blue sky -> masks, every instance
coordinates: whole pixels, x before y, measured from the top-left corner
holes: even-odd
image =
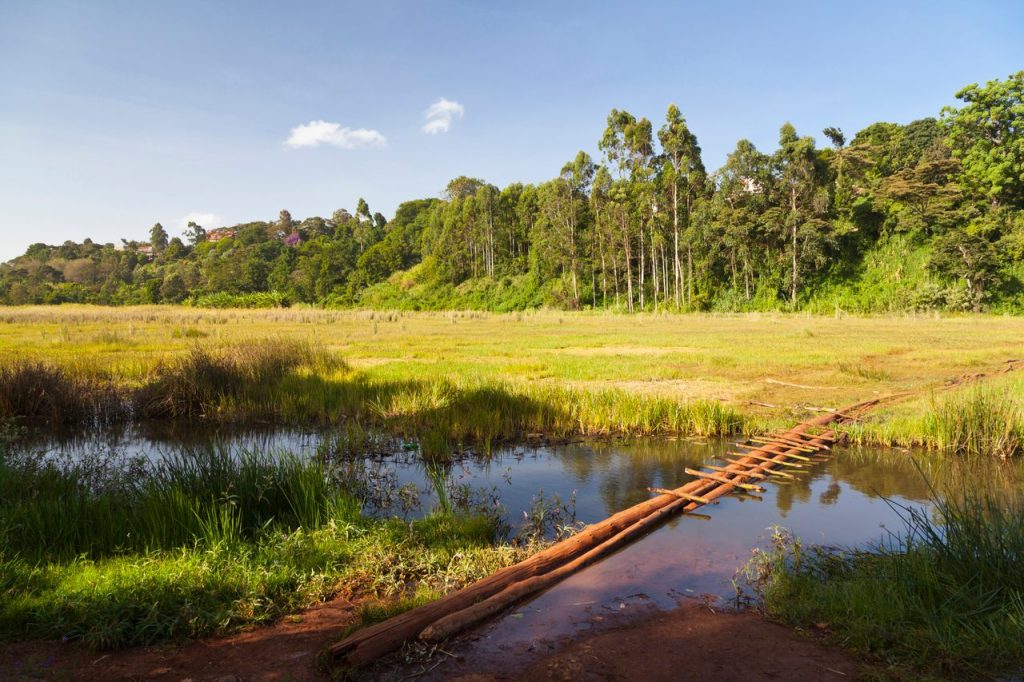
[[[510,3],[460,2],[80,2],[0,0],[0,259],[7,260],[35,241],[143,239],[156,220],[176,234],[187,215],[206,215],[206,225],[273,218],[285,207],[297,218],[354,207],[360,195],[387,216],[405,199],[438,195],[451,178],[465,173],[497,184],[548,179],[581,148],[595,155],[608,110],[618,106],[660,124],[670,101],[679,104],[704,149],[706,165],[715,169],[742,136],[770,151],[785,120],[820,140],[823,126],[837,125],[850,135],[875,120],[904,122],[938,113],[962,85],[1004,77],[1024,66],[1024,2],[667,2],[635,3],[563,2]],[[426,111],[444,97],[430,129]]]

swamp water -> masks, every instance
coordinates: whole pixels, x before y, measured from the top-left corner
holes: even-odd
[[[683,598],[701,598],[727,606],[735,597],[733,579],[756,547],[767,545],[774,525],[787,528],[806,543],[862,548],[904,528],[894,505],[929,507],[930,488],[909,452],[885,449],[839,448],[827,462],[815,463],[808,473],[792,481],[767,480],[759,496],[729,495],[691,515],[679,516],[641,540],[564,581],[480,631],[475,656],[493,646],[493,653],[532,650],[537,643],[602,627],[651,610],[674,608]],[[370,511],[410,517],[428,512],[438,504],[439,477],[449,498],[472,498],[475,504],[500,509],[513,536],[528,520],[536,525],[545,511],[547,528],[573,522],[591,523],[652,496],[648,487],[676,488],[691,479],[683,469],[714,463],[732,447],[728,441],[693,439],[635,440],[609,442],[597,441],[539,447],[520,446],[497,449],[488,456],[465,453],[440,470],[429,471],[412,445],[394,444],[377,455],[346,458],[380,488],[403,491]],[[283,430],[241,433],[199,431],[156,432],[139,427],[105,436],[37,444],[52,456],[74,459],[99,456],[155,459],[204,446],[282,451],[315,456],[332,452],[332,433]],[[931,464],[925,472],[940,486],[960,480],[966,468],[954,473]],[[973,475],[992,475],[974,468]]]

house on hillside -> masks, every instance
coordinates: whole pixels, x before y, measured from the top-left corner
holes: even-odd
[[[154,254],[154,250],[152,245],[147,243],[143,243],[137,245],[135,249],[139,255],[144,256],[148,258],[152,258]]]
[[[206,241],[211,242],[217,242],[223,239],[234,237],[237,231],[233,228],[224,228],[217,228],[211,230],[206,233]]]

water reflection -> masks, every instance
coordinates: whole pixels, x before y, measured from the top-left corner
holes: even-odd
[[[967,464],[894,450],[842,448],[793,480],[767,481],[765,493],[756,497],[728,496],[701,511],[707,516],[680,516],[647,537],[555,587],[488,628],[495,640],[507,644],[557,636],[604,622],[609,614],[675,605],[681,597],[708,594],[724,599],[733,593],[732,578],[773,525],[784,525],[806,541],[843,546],[863,546],[881,539],[888,529],[899,530],[903,525],[891,504],[927,507],[931,491],[928,480],[939,490],[969,490],[972,481],[984,480],[1007,486],[1021,486],[1021,465],[986,461]],[[730,444],[718,440],[636,440],[621,442],[587,442],[548,447],[512,447],[493,451],[488,457],[463,452],[431,475],[412,443],[396,443],[384,454],[353,457],[349,449],[344,463],[376,479],[381,487],[406,491],[400,502],[370,510],[407,515],[425,513],[438,504],[438,491],[443,485],[448,502],[470,498],[500,507],[513,533],[542,491],[545,498],[575,499],[575,518],[588,524],[650,497],[648,487],[678,487],[692,478],[683,471],[707,463],[722,464]],[[71,459],[110,455],[154,461],[169,454],[213,446],[239,451],[246,449],[288,451],[318,456],[337,454],[337,433],[293,430],[209,431],[141,425],[86,437],[41,439],[26,447],[43,448],[50,456]]]
[[[566,500],[575,494],[577,518],[591,523],[651,497],[648,487],[675,488],[692,479],[683,470],[707,463],[722,464],[730,444],[717,440],[681,439],[640,439],[625,441],[597,441],[545,447],[512,447],[496,450],[487,456],[464,452],[445,463],[428,468],[411,444],[382,439],[372,448],[377,454],[358,456],[350,464],[372,472],[380,480],[417,487],[422,514],[438,502],[438,474],[448,489],[459,487],[487,491],[504,505],[509,521],[519,519],[540,492]],[[848,517],[883,498],[916,505],[926,504],[930,494],[929,480],[937,489],[962,488],[977,477],[1017,486],[1022,479],[1019,465],[977,461],[965,466],[950,460],[887,449],[846,448],[792,480],[771,480],[761,501],[753,497],[734,497],[728,506],[753,504],[762,509],[753,516],[761,521],[785,522],[794,515],[801,517],[812,510],[830,525],[814,529],[817,534],[851,536],[844,528],[862,528],[863,524]],[[49,436],[39,434],[23,443],[23,447],[42,450],[50,456],[66,460],[90,458],[158,460],[169,455],[186,454],[208,446],[234,450],[285,451],[313,456],[336,456],[337,432],[293,429],[212,429],[164,422],[139,424],[98,433]],[[884,518],[872,518],[873,527],[892,516],[883,512]],[[873,537],[857,537],[856,542],[870,541]]]

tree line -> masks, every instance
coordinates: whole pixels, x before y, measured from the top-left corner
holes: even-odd
[[[774,151],[764,151],[741,139],[719,170],[706,169],[698,139],[678,107],[671,104],[659,124],[617,108],[609,113],[596,158],[581,150],[548,182],[497,187],[477,178],[452,179],[441,197],[404,202],[389,221],[360,200],[355,211],[296,220],[285,210],[275,219],[213,230],[192,223],[181,237],[171,237],[159,223],[152,228],[148,242],[33,244],[24,255],[0,267],[0,301],[10,304],[80,302],[102,303],[290,304],[416,308],[468,307],[507,310],[547,305],[570,309],[677,310],[847,309],[865,311],[931,309],[1024,311],[1020,295],[1024,261],[1024,70],[1004,79],[966,87],[955,94],[961,104],[909,124],[875,123],[849,137],[836,126],[823,129],[824,145],[784,123]]]

